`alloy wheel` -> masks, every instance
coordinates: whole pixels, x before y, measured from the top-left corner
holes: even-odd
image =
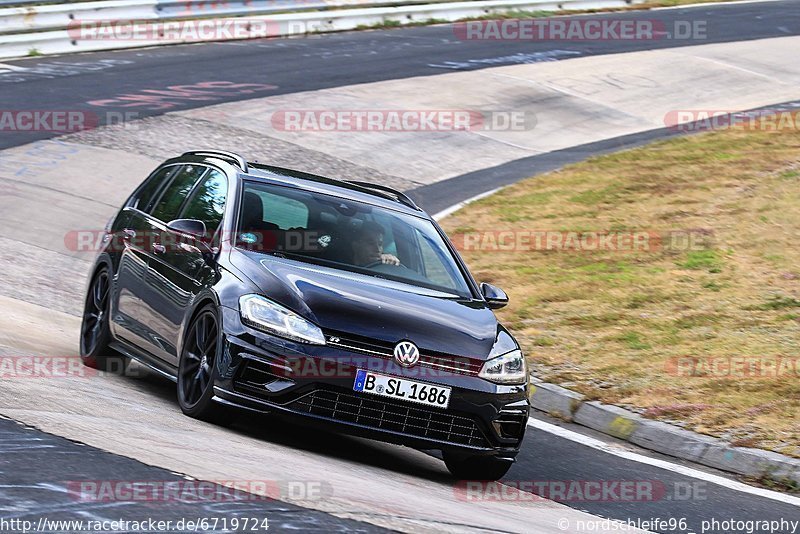
[[[104,330],[105,324],[108,319],[109,290],[110,288],[108,272],[102,270],[95,279],[88,295],[84,312],[81,340],[83,345],[83,354],[90,354],[95,352]]]
[[[215,315],[210,311],[204,311],[193,322],[184,347],[180,368],[180,380],[181,392],[184,403],[188,406],[194,406],[199,402],[212,379],[212,373],[216,356],[218,327]]]

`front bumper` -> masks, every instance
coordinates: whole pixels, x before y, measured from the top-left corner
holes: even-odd
[[[331,347],[298,344],[250,328],[242,324],[237,310],[222,307],[224,348],[217,370],[214,393],[216,402],[244,409],[298,417],[341,432],[422,449],[439,449],[478,455],[489,454],[507,458],[515,457],[524,436],[529,408],[526,386],[507,386],[493,384],[478,377],[417,367],[407,369],[381,358]],[[449,407],[442,409],[353,391],[356,371],[360,368],[452,388]]]

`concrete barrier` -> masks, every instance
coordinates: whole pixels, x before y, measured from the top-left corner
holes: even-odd
[[[584,396],[562,387],[532,377],[530,400],[533,408],[623,440],[647,449],[725,471],[755,478],[766,477],[775,480],[786,480],[800,484],[800,459],[789,457],[772,451],[734,446],[724,440],[694,432],[662,422],[644,418],[638,414],[620,407],[593,401],[586,401]]]

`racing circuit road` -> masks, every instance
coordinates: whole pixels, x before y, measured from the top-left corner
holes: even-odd
[[[141,120],[142,126],[106,133],[102,129],[64,137],[65,143],[42,142],[55,132],[1,132],[0,179],[2,190],[0,253],[6,273],[0,285],[0,349],[3,355],[76,355],[79,306],[90,258],[65,248],[64,235],[74,229],[99,228],[160,157],[183,148],[225,142],[210,135],[249,114],[284,105],[346,106],[350,98],[383,90],[407,99],[435,86],[453,108],[479,90],[478,75],[517,80],[530,73],[568,73],[573,80],[634,65],[694,59],[711,69],[726,61],[750,60],[729,69],[753,82],[744,90],[709,92],[703,81],[719,86],[719,73],[665,73],[697,84],[672,97],[664,109],[694,109],[704,97],[724,108],[747,109],[800,99],[798,66],[790,63],[800,35],[800,3],[783,1],[695,7],[603,16],[707,21],[707,34],[700,40],[565,42],[459,41],[450,25],[325,35],[299,39],[219,43],[20,60],[0,66],[0,109],[89,110],[105,121],[108,112]],[[521,454],[506,481],[656,481],[664,490],[656,500],[468,501],[458,492],[441,462],[424,453],[390,445],[309,430],[265,417],[243,418],[226,429],[182,417],[174,400],[174,385],[135,366],[136,376],[71,376],[43,379],[4,379],[0,387],[0,414],[34,428],[0,419],[0,518],[177,518],[240,513],[270,517],[272,528],[428,531],[579,532],[578,522],[609,518],[621,520],[686,519],[688,529],[647,528],[654,531],[700,532],[702,521],[797,519],[800,499],[744,485],[723,474],[688,466],[535,414]],[[614,126],[599,133],[576,122],[549,123],[541,102],[519,100],[520,89],[504,85],[493,98],[497,106],[530,106],[540,119],[530,144],[503,138],[494,158],[465,161],[476,146],[452,137],[427,145],[411,140],[402,149],[420,151],[420,164],[392,155],[391,140],[369,155],[352,150],[352,139],[327,138],[301,139],[247,124],[253,138],[221,148],[238,149],[252,157],[276,155],[295,160],[294,167],[370,175],[410,190],[431,213],[501,185],[592,155],[675,134],[652,121],[635,121],[626,105],[657,104],[666,86],[639,87],[615,101],[607,92],[585,93],[574,83],[568,96],[591,103],[595,119]],[[320,495],[293,494],[284,487],[273,501],[250,501],[235,509],[208,503],[82,503],[69,496],[66,480],[170,480],[184,476],[213,481],[274,480],[324,488]],[[221,81],[229,84],[200,98],[174,90]],[[551,126],[558,136],[536,135]],[[616,531],[602,524],[594,531]],[[364,144],[384,141],[375,135]]]

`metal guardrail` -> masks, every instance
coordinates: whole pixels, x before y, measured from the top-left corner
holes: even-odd
[[[101,21],[105,23],[113,21],[161,21],[268,15],[279,13],[292,13],[347,8],[398,6],[424,4],[431,0],[223,0],[219,1],[203,0],[102,0],[98,1],[75,2],[0,9],[0,35],[16,34],[73,28],[82,22]]]
[[[231,9],[242,9],[261,5],[278,6],[282,5],[287,6],[290,11],[296,6],[301,8],[306,4],[305,9],[313,9],[317,4],[337,5],[335,1],[324,2],[309,0],[222,0],[218,1],[208,0],[164,0],[158,3],[166,12],[177,6],[182,7],[184,11],[193,12],[212,11],[224,6]],[[33,7],[45,5],[55,5],[84,4],[94,2],[98,0],[0,0],[0,8],[27,7]],[[408,3],[403,0],[396,0],[390,4],[399,5]],[[362,0],[357,4],[372,5],[370,1]]]
[[[13,7],[30,7],[39,5],[54,4],[63,4],[78,3],[88,1],[94,1],[92,0],[0,0],[0,8]]]
[[[390,22],[398,25],[424,22],[428,20],[453,21],[498,12],[521,11],[560,11],[568,9],[597,9],[628,6],[645,0],[472,0],[466,1],[440,0],[436,3],[423,3],[431,0],[110,0],[44,4],[38,0],[36,4],[23,7],[0,8],[0,58],[20,57],[28,55],[57,54],[194,42],[198,40],[181,37],[166,38],[156,32],[149,32],[144,39],[85,38],[81,32],[84,24],[101,24],[124,28],[132,26],[132,21],[156,25],[173,21],[203,21],[222,26],[232,21],[251,22],[270,29],[269,37],[298,34],[297,28],[303,28],[302,33],[315,33],[348,30]],[[200,40],[227,40],[217,36]],[[248,35],[244,38],[264,37],[266,35]],[[19,0],[0,0],[6,3]]]
[[[65,30],[78,22],[86,20],[120,21],[141,20],[154,20],[159,18],[156,10],[157,0],[106,0],[102,1],[80,2],[64,4],[52,4],[37,6],[0,9],[0,39],[5,40],[7,35],[14,35],[51,30]]]
[[[244,14],[261,14],[284,13],[334,9],[348,7],[372,7],[410,5],[429,3],[431,0],[236,0],[213,2],[206,0],[157,0],[156,11],[160,19],[217,16],[240,16]],[[449,0],[438,0],[445,2]]]

